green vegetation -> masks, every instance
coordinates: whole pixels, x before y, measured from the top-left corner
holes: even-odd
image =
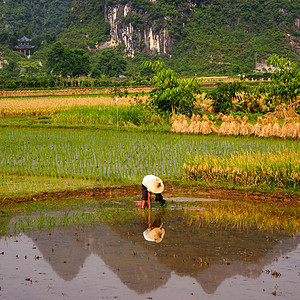
[[[300,152],[296,149],[287,151],[271,151],[266,153],[256,152],[235,153],[227,155],[221,156],[214,154],[199,154],[190,158],[184,166],[185,175],[192,180],[206,180],[211,182],[224,181],[237,184],[241,184],[251,186],[272,186],[280,188],[292,188],[296,190],[300,190]]]
[[[270,103],[274,105],[284,103],[288,104],[292,104],[296,100],[298,95],[300,95],[300,70],[295,63],[293,63],[287,59],[276,55],[273,55],[268,58],[268,64],[276,68],[272,76],[272,84],[271,84],[261,89],[266,92],[267,96],[267,103]]]
[[[77,125],[78,126],[84,125],[91,126],[96,125],[115,126],[117,121],[117,106],[107,105],[97,106],[76,107],[69,109],[71,110],[64,111],[54,115],[51,121],[51,124],[61,126]],[[168,119],[158,114],[153,112],[146,106],[137,104],[138,105],[118,105],[118,124],[121,126],[138,126],[142,127],[148,125],[160,125],[164,124],[168,125]]]
[[[118,53],[112,49],[106,49],[102,51],[101,51],[97,57],[97,64],[95,68],[93,70],[91,75],[95,78],[100,77],[101,77],[101,75],[108,77],[116,77],[120,75],[123,75],[126,69],[126,61],[120,53]]]
[[[237,137],[197,136],[155,133],[115,131],[107,130],[103,131],[46,129],[24,129],[2,128],[0,132],[0,175],[2,179],[0,183],[1,197],[9,197],[26,193],[32,194],[42,190],[52,190],[56,187],[61,190],[85,186],[91,186],[107,184],[119,184],[140,183],[141,178],[148,173],[160,174],[164,179],[182,179],[184,162],[200,153],[217,156],[224,158],[232,153],[259,152],[263,154],[283,152],[295,153],[297,159],[298,141],[290,140],[264,140],[253,137],[249,138]],[[278,163],[278,172],[284,176],[288,162]],[[264,188],[264,181],[258,181],[257,185],[247,188],[260,189]],[[223,186],[227,184],[227,178],[213,184]],[[244,186],[244,182],[239,182],[240,186]],[[286,181],[291,174],[286,174]],[[223,165],[222,159],[219,164]]]
[[[77,49],[71,50],[69,47],[65,48],[61,42],[55,42],[51,48],[48,55],[47,66],[50,74],[58,75],[62,75],[64,77],[70,76],[75,77],[77,76],[88,75],[90,71],[91,67],[90,56],[86,54],[84,50]]]
[[[21,38],[24,35],[40,35],[47,33],[52,33],[59,34],[64,28],[67,17],[71,9],[72,0],[49,0],[45,1],[35,0],[13,0],[15,1],[8,0],[1,3],[1,13],[2,15],[0,21],[1,26],[0,37],[2,45],[7,43],[13,47],[17,44],[17,39]]]
[[[212,105],[214,109],[214,112],[217,113],[221,112],[225,114],[231,112],[234,107],[234,101],[236,102],[240,102],[242,98],[241,97],[241,92],[245,91],[247,87],[240,82],[233,82],[231,83],[224,83],[220,84],[217,88],[213,90],[208,92],[205,97],[207,99],[212,100]]]
[[[152,79],[151,83],[154,87],[150,93],[149,104],[157,110],[161,112],[176,113],[174,114],[180,113],[190,115],[195,112],[196,96],[200,91],[199,87],[200,83],[197,79],[187,80],[178,80],[176,73],[172,70],[164,67],[163,63],[157,61],[153,63],[149,62],[145,62],[145,66],[151,68],[155,74]]]
[[[9,50],[15,50],[17,39],[25,35],[32,39],[32,43],[35,47],[33,56],[29,59],[37,62],[41,62],[42,66],[38,72],[40,76],[45,70],[45,63],[48,53],[54,42],[59,41],[71,49],[82,49],[89,56],[94,70],[97,69],[97,55],[105,50],[101,49],[103,42],[110,40],[110,26],[105,17],[105,12],[114,7],[127,4],[131,9],[128,13],[117,20],[119,27],[132,25],[133,31],[131,38],[135,49],[135,58],[129,58],[123,44],[122,59],[126,61],[126,69],[123,73],[141,75],[141,63],[150,59],[154,61],[160,57],[171,68],[181,76],[208,75],[220,74],[237,75],[243,73],[253,73],[256,62],[261,62],[274,53],[298,64],[299,58],[296,47],[290,45],[297,45],[299,37],[299,30],[295,24],[299,14],[299,5],[296,0],[260,1],[239,0],[197,1],[192,3],[185,0],[179,0],[173,3],[162,0],[152,2],[148,0],[130,0],[126,1],[112,0],[104,0],[48,1],[34,0],[14,1],[8,0],[1,4],[2,12],[0,20],[0,44],[4,46],[3,59],[8,60],[10,67],[6,69],[6,73],[15,76],[19,76],[20,66],[17,62],[27,59],[20,53],[17,58],[10,57]],[[156,35],[167,29],[170,37],[170,47],[166,55],[161,53],[145,53],[145,40],[138,37],[146,28],[149,32],[149,25]],[[33,70],[24,68],[29,73]]]

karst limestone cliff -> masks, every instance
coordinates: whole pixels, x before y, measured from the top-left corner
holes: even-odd
[[[161,55],[165,55],[170,56],[172,52],[173,40],[170,36],[168,29],[165,27],[158,30],[155,25],[155,21],[149,21],[144,24],[137,26],[130,21],[130,16],[134,16],[135,12],[131,7],[130,1],[125,4],[120,2],[111,6],[107,5],[105,11],[105,17],[107,22],[109,22],[111,29],[110,33],[111,37],[111,41],[107,46],[113,46],[116,44],[121,43],[125,45],[129,56],[134,57],[136,51],[141,52],[145,52],[149,54],[157,52]]]

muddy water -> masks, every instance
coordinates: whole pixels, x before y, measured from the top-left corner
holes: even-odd
[[[275,295],[285,299],[299,299],[300,289],[300,236],[290,237],[280,233],[274,233],[249,229],[244,231],[217,225],[203,226],[190,221],[183,211],[153,209],[152,214],[133,212],[129,223],[118,220],[108,223],[89,225],[72,225],[50,229],[25,231],[13,236],[2,236],[0,240],[0,299],[99,299],[103,298],[136,299],[272,299]],[[165,235],[160,243],[146,241],[142,232],[149,227],[160,226],[165,229]]]

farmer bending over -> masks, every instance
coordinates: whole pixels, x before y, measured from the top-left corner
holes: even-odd
[[[166,202],[163,198],[161,193],[164,191],[164,185],[161,179],[156,176],[152,175],[148,175],[143,178],[142,185],[142,201],[141,208],[144,209],[147,201],[148,207],[150,210],[151,206],[151,193],[154,193],[156,198],[155,197],[155,201],[159,201],[162,206]]]

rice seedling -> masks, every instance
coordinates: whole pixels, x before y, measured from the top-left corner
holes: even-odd
[[[92,225],[92,224],[104,222],[114,224],[118,224],[121,222],[127,222],[135,216],[137,212],[135,207],[131,207],[127,204],[132,202],[122,198],[119,204],[115,205],[111,202],[107,203],[108,201],[99,202],[95,201],[89,203],[85,200],[76,199],[76,204],[71,199],[72,205],[69,204],[65,205],[64,201],[58,202],[54,205],[46,203],[39,203],[36,205],[30,205],[24,209],[22,214],[17,213],[11,214],[4,224],[0,226],[0,238],[2,235],[15,234],[21,231],[50,229],[72,225],[79,225],[84,226],[84,224]],[[18,205],[19,209],[22,209],[22,206]]]
[[[227,160],[228,155],[248,152],[250,160],[252,153],[260,152],[262,156],[272,152],[276,160],[280,151],[287,156],[278,160],[278,164],[274,164],[274,179],[292,175],[296,178],[297,173],[291,164],[299,157],[298,150],[298,141],[292,140],[263,140],[252,137],[246,139],[242,137],[221,137],[209,135],[177,135],[170,133],[133,132],[115,131],[104,131],[53,129],[34,129],[0,128],[0,197],[9,197],[19,194],[34,194],[41,191],[72,189],[110,184],[118,185],[132,183],[139,183],[145,174],[156,174],[165,178],[178,178],[190,172],[188,168],[182,165],[191,157],[211,157],[213,163],[219,156],[220,160],[215,167],[227,166],[231,160]],[[201,170],[201,159],[189,160],[185,165]],[[208,173],[203,169],[202,173],[208,175],[204,178],[210,179],[215,170],[208,165]],[[252,176],[259,176],[266,168],[259,167]],[[198,172],[188,177],[199,178]],[[264,181],[258,178],[258,182],[263,183]],[[295,158],[290,158],[295,152]],[[263,160],[269,160],[268,155]],[[262,178],[267,176],[264,172]],[[234,165],[235,169],[239,165]]]

